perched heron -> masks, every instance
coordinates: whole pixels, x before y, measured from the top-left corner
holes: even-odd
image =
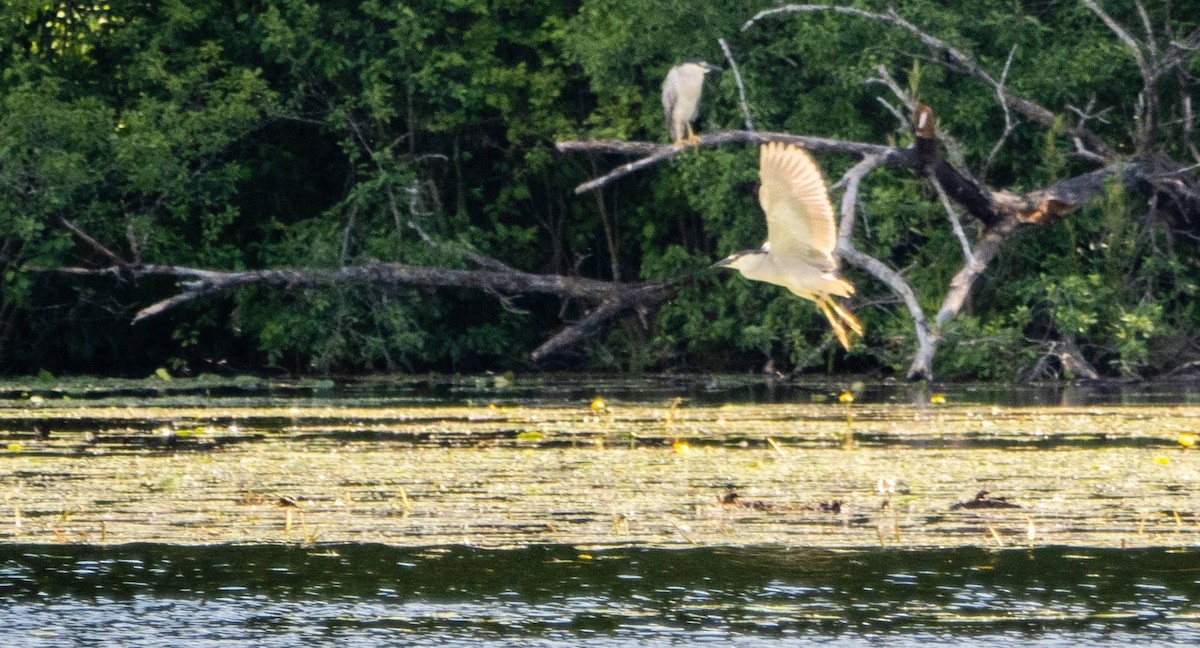
[[[837,274],[837,263],[833,256],[837,237],[833,210],[822,174],[810,156],[799,147],[773,142],[762,146],[760,152],[760,181],[759,200],[767,218],[768,238],[760,249],[737,252],[715,265],[737,270],[748,279],[783,286],[799,297],[815,302],[825,316],[842,346],[850,349],[847,327],[861,337],[864,331],[857,319],[833,300],[831,296],[848,297],[854,293],[854,286]]]
[[[662,100],[668,129],[675,144],[693,144],[699,141],[692,128],[692,122],[696,119],[705,76],[708,72],[721,70],[719,66],[712,65],[700,59],[692,58],[670,69],[665,78],[662,89]]]

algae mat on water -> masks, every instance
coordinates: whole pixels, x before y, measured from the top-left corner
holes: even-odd
[[[708,406],[673,403],[597,407],[395,406],[315,401],[257,407],[250,402],[126,407],[103,400],[26,399],[10,399],[0,410],[0,540],[10,542],[159,542],[195,544],[230,542],[379,542],[397,545],[517,546],[544,543],[588,545],[760,545],[921,548],[955,546],[1195,546],[1200,544],[1200,449],[1182,444],[1200,428],[1200,407],[1028,407],[805,404]]]

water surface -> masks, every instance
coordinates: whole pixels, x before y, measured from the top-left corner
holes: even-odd
[[[486,376],[338,382],[219,380],[37,382],[0,384],[0,563],[0,646],[440,645],[539,646],[797,645],[910,646],[1200,645],[1200,449],[1179,441],[1200,428],[1200,388],[1192,384],[1008,387],[765,381],[742,377],[621,379]],[[962,508],[981,491],[1011,507]],[[838,402],[848,388],[856,401]]]
[[[338,645],[547,645],[632,646],[698,643],[749,645],[982,645],[998,641],[1047,646],[1152,642],[1156,645],[1192,645],[1200,639],[1200,552],[1179,550],[1086,550],[1050,547],[1033,550],[830,551],[752,547],[675,550],[627,548],[588,552],[566,546],[541,546],[515,550],[481,550],[458,546],[406,550],[379,545],[178,547],[144,544],[106,547],[7,545],[0,549],[0,618],[10,645],[236,645],[293,645],[310,642]]]

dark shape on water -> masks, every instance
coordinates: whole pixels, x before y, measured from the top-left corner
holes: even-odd
[[[734,484],[728,484],[725,486],[726,492],[720,500],[723,505],[762,511],[774,509],[774,504],[765,501],[757,500],[748,500],[742,499]]]
[[[842,500],[832,499],[830,500],[822,501],[813,506],[813,510],[819,512],[837,514],[841,512],[842,508]]]
[[[972,500],[964,500],[951,505],[949,510],[968,509],[985,509],[1008,508],[1021,508],[1020,505],[1010,502],[1007,497],[988,497],[988,490],[980,490]]]
[[[780,507],[771,502],[760,500],[751,500],[743,499],[734,484],[727,484],[725,488],[726,492],[719,500],[722,505],[760,511],[774,510],[781,508],[796,510],[806,510],[820,513],[835,514],[841,514],[843,503],[840,499],[830,499],[807,505],[784,505]]]

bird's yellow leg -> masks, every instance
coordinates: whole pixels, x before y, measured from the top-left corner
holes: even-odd
[[[687,136],[683,142],[690,145],[695,145],[699,143],[701,139],[694,131],[691,124],[687,122],[686,126],[687,132]]]
[[[815,302],[821,310],[828,321],[835,335],[845,350],[850,350],[850,345],[848,337],[845,329],[835,316],[828,305],[830,302],[827,296],[823,296]]]
[[[826,297],[830,305],[834,311],[858,336],[862,337],[864,334],[862,325],[853,314],[843,308],[837,302],[830,298]]]

